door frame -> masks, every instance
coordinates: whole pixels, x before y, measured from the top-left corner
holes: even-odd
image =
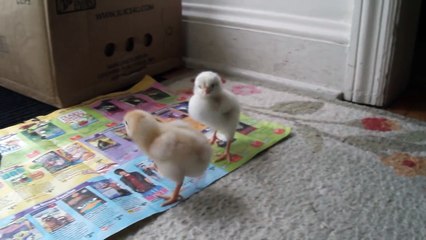
[[[420,9],[421,0],[412,0],[408,1],[396,0],[355,0],[350,42],[349,43],[346,70],[343,93],[344,100],[359,103],[377,106],[384,106],[388,104],[403,91],[408,82],[410,72],[406,70],[410,68],[413,47],[408,45],[409,41],[402,41],[406,46],[399,44],[399,39],[402,33],[406,34],[411,42],[415,41],[416,27],[411,27],[409,33],[403,29],[407,26],[417,25],[419,12],[408,13],[403,11],[412,11],[416,9]],[[396,51],[397,47],[407,48],[405,54],[397,54],[402,51]],[[400,79],[405,77],[405,81]]]

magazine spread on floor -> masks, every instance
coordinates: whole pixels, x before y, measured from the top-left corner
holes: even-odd
[[[127,136],[124,126],[121,122],[125,112],[134,109],[143,109],[156,115],[163,121],[172,121],[180,119],[189,123],[208,137],[212,134],[208,128],[189,118],[187,110],[188,105],[187,98],[180,98],[147,75],[143,80],[127,91],[103,96],[82,105],[58,110],[46,116],[41,116],[21,124],[0,130],[0,152],[3,157],[0,170],[0,239],[103,239],[140,220],[174,206],[161,207],[163,200],[156,195],[173,192],[175,183],[163,177],[157,173],[152,163]],[[215,181],[236,169],[262,151],[288,136],[291,128],[274,123],[257,120],[242,114],[232,148],[232,162],[223,161],[211,164],[202,178],[186,178],[180,194],[186,198],[208,186]],[[214,155],[223,152],[226,142],[219,140],[214,146]]]

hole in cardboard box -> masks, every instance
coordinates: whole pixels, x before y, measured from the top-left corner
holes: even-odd
[[[153,38],[151,34],[150,33],[146,33],[148,34],[145,34],[144,39],[144,45],[147,47],[151,45],[153,40]]]
[[[125,46],[126,51],[130,52],[131,51],[134,49],[134,39],[135,38],[131,37],[127,39],[126,44],[126,48]]]
[[[105,46],[104,50],[104,54],[108,57],[112,56],[114,54],[115,48],[115,44],[113,43],[109,43]]]

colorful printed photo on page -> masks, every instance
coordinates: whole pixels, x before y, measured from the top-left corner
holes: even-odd
[[[115,100],[101,100],[91,105],[93,109],[94,109],[100,112],[106,117],[115,121],[121,122],[126,111],[121,107],[120,107],[118,102]]]
[[[151,87],[139,93],[145,95],[149,97],[155,101],[161,100],[167,98],[171,96],[170,94],[166,93],[166,92],[154,87]]]
[[[34,160],[33,161],[34,163],[39,164],[51,173],[55,173],[68,167],[80,162],[79,160],[73,161],[73,159],[72,158],[68,158],[61,154],[60,154],[56,151],[51,151]]]
[[[29,220],[22,218],[11,223],[4,227],[0,227],[0,239],[22,240],[37,240],[42,239],[42,235],[34,226]]]
[[[120,183],[109,178],[101,177],[94,179],[89,182],[90,186],[92,187],[102,195],[111,200],[125,211],[130,214],[139,213],[142,211],[149,212],[148,202],[141,195],[140,197],[138,193],[134,193],[130,190],[126,188],[124,184]]]
[[[50,207],[46,208],[42,211],[37,213],[33,216],[44,229],[48,232],[54,232],[66,226],[75,221],[75,219],[70,215],[64,211],[55,206],[48,206]]]
[[[7,170],[1,172],[1,178],[6,182],[12,187],[16,187],[20,185],[25,185],[30,183],[36,180],[40,179],[44,177],[44,175],[43,171],[37,170],[30,171],[25,168],[22,166],[15,166],[15,167],[7,169]]]
[[[62,135],[65,133],[62,129],[53,124],[49,122],[41,121],[37,121],[35,122],[26,124],[20,127],[21,130],[22,128],[22,134],[26,137],[34,142],[36,142],[44,140],[49,140]]]
[[[77,109],[77,110],[64,114],[58,117],[58,120],[68,125],[73,129],[76,130],[87,126],[97,121],[95,117],[80,109]]]
[[[124,97],[118,99],[118,101],[126,104],[133,108],[137,108],[140,105],[147,103],[148,101],[142,98],[135,95],[132,95]]]
[[[168,122],[173,121],[178,119],[182,119],[181,120],[188,117],[188,115],[184,113],[173,109],[166,108],[161,110],[160,110],[153,113],[155,115],[156,115],[161,118],[162,121]]]
[[[237,127],[236,131],[242,134],[247,135],[256,130],[257,128],[242,122],[239,122],[237,126]]]
[[[110,179],[104,179],[91,183],[91,186],[108,198],[112,200],[118,198],[125,196],[131,195],[132,193],[128,190],[124,188],[121,187],[121,185]]]
[[[3,156],[5,156],[9,154],[20,150],[24,148],[25,147],[25,143],[14,134],[10,134],[8,135],[0,136],[0,154]]]
[[[120,144],[116,142],[112,139],[103,134],[95,134],[95,136],[86,140],[86,142],[90,144],[90,145],[99,149],[102,151],[104,151],[111,148],[120,146]]]
[[[119,176],[119,180],[133,191],[140,194],[147,200],[151,202],[158,201],[159,199],[158,195],[164,194],[164,193],[168,192],[167,189],[162,186],[157,184],[145,175],[138,171],[127,170],[123,168],[119,168],[113,171],[115,175]]]
[[[118,105],[122,108],[127,110],[140,109],[151,113],[167,107],[167,105],[165,104],[156,102],[150,98],[145,95],[141,94],[135,94],[127,97],[117,98]]]
[[[87,138],[80,139],[81,143],[82,142],[106,156],[116,163],[122,164],[144,155],[135,144],[132,143],[125,133],[124,125],[120,125],[110,129],[102,133],[96,134]]]
[[[171,194],[175,188],[176,184],[175,182],[161,175],[161,174],[157,169],[154,164],[150,159],[146,158],[139,158],[127,164],[133,165],[131,169],[135,169],[136,166],[136,171],[141,173],[149,179],[154,183],[158,184],[167,188],[168,190],[167,194]],[[199,178],[193,178],[185,177],[183,185],[181,191],[181,196],[184,197],[189,196],[193,193],[197,191],[197,186],[203,185],[205,180],[208,180],[202,176]],[[162,209],[161,205],[163,201],[155,201],[155,208]]]
[[[172,108],[185,113],[188,113],[188,102],[186,101],[187,102],[183,102],[176,104],[171,105],[170,108]]]
[[[129,142],[132,142],[131,138],[127,135],[127,132],[125,128],[124,124],[121,124],[117,126],[112,128],[111,131],[114,134],[118,137],[125,140]]]
[[[63,199],[63,201],[77,212],[82,215],[84,215],[92,211],[98,207],[105,203],[105,201],[86,188],[83,188],[73,193],[69,196]]]

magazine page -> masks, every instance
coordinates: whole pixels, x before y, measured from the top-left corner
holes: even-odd
[[[0,239],[100,239],[105,238],[136,222],[155,214],[166,210],[178,204],[162,207],[163,200],[157,196],[163,194],[171,194],[175,187],[175,183],[159,174],[151,161],[132,141],[127,135],[122,121],[125,113],[133,109],[141,109],[152,113],[159,121],[166,122],[181,120],[188,123],[207,137],[212,136],[212,131],[189,117],[187,98],[179,98],[165,87],[147,75],[143,80],[127,91],[102,96],[77,106],[58,110],[48,115],[35,118],[23,123],[0,130],[0,152],[3,157],[0,170]],[[241,114],[235,137],[232,144],[232,161],[211,162],[202,178],[186,178],[179,195],[186,199],[237,168],[290,134],[291,128],[274,123],[258,120]],[[221,135],[213,147],[215,155],[223,152],[226,142]]]

